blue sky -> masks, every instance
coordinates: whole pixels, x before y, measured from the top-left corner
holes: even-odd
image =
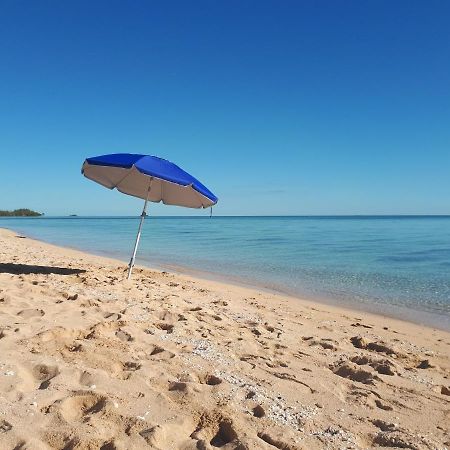
[[[238,1],[37,1],[0,1],[0,150],[2,158],[0,209],[28,207],[50,214],[138,214],[142,201],[103,188],[79,175],[84,157],[116,152],[149,153],[170,159],[196,176],[220,198],[215,214],[450,214],[450,2],[442,1]],[[201,211],[154,205],[149,209],[156,214],[207,214]]]

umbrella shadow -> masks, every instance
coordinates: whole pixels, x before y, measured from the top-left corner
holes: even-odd
[[[78,274],[87,272],[86,270],[80,269],[75,269],[64,267],[43,266],[37,265],[18,264],[10,263],[0,263],[0,273],[7,273],[16,275],[35,274],[46,274],[69,275]]]

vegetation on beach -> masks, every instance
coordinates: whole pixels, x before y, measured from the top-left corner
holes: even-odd
[[[43,214],[26,208],[22,208],[20,209],[16,209],[12,211],[2,210],[0,210],[0,217],[29,217],[42,216]]]

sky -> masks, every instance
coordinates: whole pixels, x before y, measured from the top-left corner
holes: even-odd
[[[152,154],[171,160],[195,176],[220,198],[214,215],[413,214],[450,214],[450,1],[381,0],[329,1],[198,0],[194,1],[46,1],[0,0],[0,151],[1,159],[0,210],[26,207],[52,215],[139,215],[143,201],[106,189],[82,176],[79,170],[85,158],[115,152]],[[151,204],[149,215],[206,215],[210,212]]]

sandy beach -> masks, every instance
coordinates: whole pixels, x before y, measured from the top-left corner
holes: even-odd
[[[238,449],[353,449],[384,448],[443,449],[450,446],[450,333],[380,316],[323,305],[257,290],[137,267],[131,281],[125,281],[126,269],[124,263],[38,242],[8,230],[0,230],[0,449]]]

